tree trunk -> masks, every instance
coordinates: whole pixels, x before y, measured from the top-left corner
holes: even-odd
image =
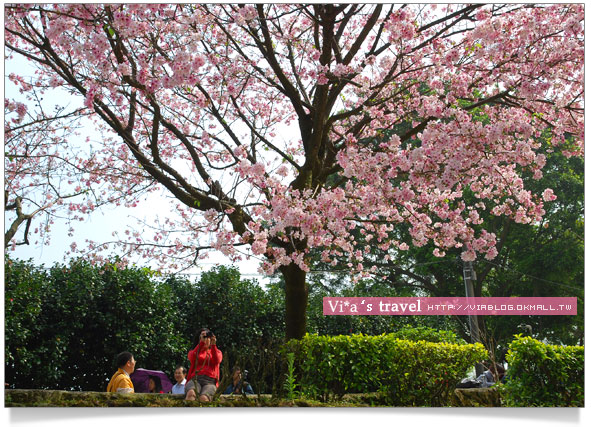
[[[295,263],[290,265],[281,267],[280,270],[283,275],[285,282],[285,304],[286,308],[285,312],[286,334],[286,339],[299,339],[303,337],[306,332],[306,317],[308,298],[308,288],[306,282],[306,272],[302,271]]]
[[[23,242],[19,244],[29,244],[28,235],[31,222],[33,215],[29,214],[24,214],[22,211],[22,198],[17,196],[15,202],[10,205],[6,204],[7,196],[5,192],[5,211],[12,210],[16,210],[17,217],[12,223],[9,229],[5,233],[5,246],[4,244],[5,251],[7,250],[10,242],[16,234],[19,228],[23,222],[27,221],[23,241]]]

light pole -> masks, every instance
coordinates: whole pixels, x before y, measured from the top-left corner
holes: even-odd
[[[466,297],[470,298],[474,298],[474,290],[473,283],[476,279],[476,272],[474,271],[472,261],[463,261],[463,274],[465,286]],[[480,342],[480,336],[477,315],[469,314],[469,322],[471,342],[473,343]],[[475,367],[477,377],[484,372],[484,368],[481,363],[477,363]]]

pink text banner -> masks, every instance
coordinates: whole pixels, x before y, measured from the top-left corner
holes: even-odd
[[[323,315],[330,315],[577,315],[577,297],[571,297],[434,297],[323,297]]]

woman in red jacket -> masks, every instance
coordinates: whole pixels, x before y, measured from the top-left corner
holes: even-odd
[[[222,352],[217,348],[215,335],[207,328],[201,329],[196,337],[197,344],[194,349],[190,350],[188,354],[188,358],[190,362],[190,367],[185,386],[186,400],[196,400],[198,395],[200,401],[205,402],[211,401],[218,385],[219,373],[219,367],[222,360]]]

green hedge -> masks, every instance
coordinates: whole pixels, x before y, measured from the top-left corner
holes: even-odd
[[[530,337],[519,336],[510,344],[507,359],[509,366],[507,373],[507,382],[502,387],[502,394],[505,406],[534,407],[580,407],[584,406],[584,346],[561,346],[545,344]]]
[[[376,391],[387,404],[395,406],[442,406],[451,405],[451,395],[456,385],[476,362],[486,358],[488,354],[481,344],[467,345],[421,341],[401,340],[393,334],[376,336],[355,335],[349,336],[328,336],[306,335],[301,341],[291,340],[285,346],[283,352],[295,354],[298,383],[303,394],[323,400],[341,396],[347,393],[370,392]]]

